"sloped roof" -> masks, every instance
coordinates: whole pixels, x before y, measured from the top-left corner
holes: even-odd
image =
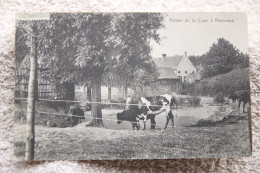
[[[189,75],[195,79],[193,80],[200,80],[200,76],[199,73],[190,73]]]
[[[158,67],[158,70],[160,74],[159,79],[179,79],[173,68],[169,67]]]
[[[183,56],[181,56],[175,55],[177,56],[165,57],[164,57],[162,61],[162,58],[153,58],[153,60],[157,67],[168,67],[177,68],[177,67],[181,60]]]

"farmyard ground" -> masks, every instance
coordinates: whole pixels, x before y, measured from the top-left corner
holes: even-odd
[[[74,127],[62,128],[52,128],[39,125],[35,125],[36,143],[35,160],[97,160],[102,159],[106,160],[115,159],[157,159],[178,158],[233,157],[250,155],[250,142],[248,126],[248,117],[247,113],[239,113],[233,110],[234,115],[229,116],[211,126],[196,127],[184,127],[179,124],[184,123],[185,118],[181,118],[183,113],[187,114],[188,109],[192,112],[201,112],[195,117],[203,116],[203,111],[208,114],[219,113],[224,108],[220,106],[205,106],[198,108],[180,109],[178,112],[179,116],[176,120],[176,128],[169,127],[165,130],[161,128],[165,122],[165,117],[159,115],[156,120],[157,122],[157,128],[154,130],[145,130],[133,131],[129,122],[125,122],[121,125],[117,126],[116,121],[104,121],[105,128],[91,127],[85,127],[85,122]],[[25,144],[25,132],[26,128],[25,124],[19,123],[15,123],[15,154],[18,159],[23,159]],[[189,120],[191,125],[198,122],[199,118]],[[110,114],[106,114],[103,118],[116,119]]]

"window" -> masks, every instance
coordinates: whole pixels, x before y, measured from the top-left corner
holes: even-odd
[[[191,72],[194,73],[194,71]]]
[[[180,73],[180,71],[177,72]]]
[[[184,72],[187,74],[187,71]]]

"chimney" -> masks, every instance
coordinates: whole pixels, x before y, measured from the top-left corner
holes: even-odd
[[[184,56],[186,59],[187,55],[187,51],[184,52]]]
[[[166,54],[162,54],[162,61],[164,61],[164,59],[166,56]]]

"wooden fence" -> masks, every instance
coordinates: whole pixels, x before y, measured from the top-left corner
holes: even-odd
[[[41,99],[51,99],[58,98],[59,93],[58,95],[55,91],[55,88],[51,83],[47,75],[45,74],[40,70],[39,69],[37,73],[38,87],[38,98]],[[23,99],[28,97],[28,91],[29,73],[29,69],[18,69],[20,70],[16,70],[15,75],[15,100]]]

